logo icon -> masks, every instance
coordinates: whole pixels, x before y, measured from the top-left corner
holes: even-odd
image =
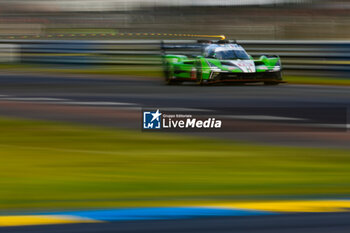
[[[160,129],[161,127],[161,117],[162,113],[159,112],[159,108],[158,110],[154,112],[148,111],[144,111],[143,114],[143,129]]]

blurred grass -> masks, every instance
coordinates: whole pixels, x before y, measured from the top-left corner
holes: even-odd
[[[350,155],[348,150],[278,147],[238,143],[190,137],[186,136],[127,131],[49,122],[0,118],[0,210],[62,208],[85,208],[100,207],[196,204],[218,200],[222,201],[228,198],[245,199],[253,198],[258,199],[270,195],[278,197],[288,196],[301,197],[308,195],[323,196],[345,195],[350,193]]]
[[[286,81],[289,83],[294,84],[308,84],[327,85],[340,85],[344,86],[346,85],[350,85],[350,79],[339,78],[331,77],[333,78],[321,77],[317,77],[289,76],[285,76],[284,79]]]
[[[121,75],[140,76],[153,77],[158,78],[163,76],[163,72],[161,67],[151,66],[147,66],[123,65],[85,66],[79,68],[70,66],[55,66],[49,65],[27,64],[0,64],[0,69],[3,72],[32,72],[53,73],[68,74],[107,75]]]

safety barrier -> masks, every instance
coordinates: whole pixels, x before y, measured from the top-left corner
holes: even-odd
[[[161,65],[162,46],[167,45],[177,46],[176,54],[182,53],[190,55],[197,55],[201,52],[195,40],[167,40],[163,41],[157,40],[0,40],[0,45],[6,45],[15,48],[19,51],[18,59],[10,60],[25,63],[63,64],[78,65],[138,65],[157,66]],[[272,54],[281,56],[284,69],[288,71],[314,71],[319,73],[326,72],[339,73],[346,77],[350,77],[350,41],[285,41],[246,40],[236,41],[241,44],[253,57],[257,57],[263,54]],[[0,49],[0,56],[4,61],[5,54]]]

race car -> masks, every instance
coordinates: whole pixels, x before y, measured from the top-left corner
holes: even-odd
[[[261,55],[259,59],[253,59],[253,57],[248,54],[242,46],[235,42],[222,40],[215,42],[199,43],[202,50],[201,55],[194,56],[179,54],[163,54],[163,61],[166,84],[178,84],[187,81],[196,82],[201,85],[214,83],[225,82],[252,83],[262,82],[266,85],[276,85],[283,82],[281,71],[282,71],[281,62],[279,56],[273,55]]]

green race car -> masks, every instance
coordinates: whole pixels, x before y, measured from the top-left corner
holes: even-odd
[[[197,56],[180,55],[170,54],[164,54],[163,59],[165,78],[167,84],[178,84],[187,81],[193,81],[199,84],[206,84],[222,82],[232,82],[247,83],[262,82],[266,85],[275,85],[282,83],[281,64],[279,56],[263,55],[258,59],[254,59],[249,55],[247,53],[241,45],[227,41],[219,41],[217,42],[209,42],[201,44],[202,54]]]

